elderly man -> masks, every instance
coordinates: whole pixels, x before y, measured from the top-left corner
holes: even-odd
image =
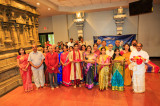
[[[40,86],[43,87],[44,87],[45,80],[44,77],[44,72],[43,68],[44,70],[43,66],[44,68],[43,64],[44,58],[45,58],[43,54],[41,53],[43,52],[37,51],[37,45],[32,45],[32,47],[33,51],[29,54],[28,61],[30,62],[32,71],[33,73],[35,85],[36,85],[37,89],[38,90]]]
[[[102,42],[102,46],[99,48],[100,52],[102,47],[104,47],[107,51],[108,49],[108,47],[106,45],[106,41],[104,39]]]
[[[98,47],[99,49],[102,45],[101,44],[101,40],[99,39],[97,41]]]
[[[120,45],[120,41],[118,40],[115,41],[115,46],[113,46],[113,50],[115,50],[117,47],[121,52],[122,48]]]
[[[113,56],[114,52],[114,50],[112,50],[113,46],[114,45],[110,44],[108,46],[109,50],[106,50],[106,54],[110,56],[111,58]]]
[[[138,43],[136,47],[138,49],[134,51],[133,51],[130,56],[130,60],[132,63],[134,68],[133,69],[133,89],[135,93],[141,93],[145,92],[145,70],[146,72],[145,66],[145,62],[146,64],[149,60],[149,56],[148,53],[142,50],[142,46],[144,46],[140,43]],[[142,61],[143,59],[142,63],[138,63],[137,58],[136,60],[137,55],[139,57],[141,57]]]
[[[49,77],[51,89],[54,90],[54,87],[58,88],[57,81],[57,74],[59,71],[58,70],[58,66],[59,60],[58,55],[55,51],[54,53],[55,49],[54,51],[55,47],[53,46],[49,46],[49,52],[46,56],[45,58],[45,62],[47,67],[47,69],[49,73]],[[53,83],[53,75],[54,77],[54,86]]]

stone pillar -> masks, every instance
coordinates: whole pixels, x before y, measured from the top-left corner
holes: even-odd
[[[2,28],[2,22],[0,20],[0,48],[3,48],[4,47],[4,43],[5,37],[4,32]]]
[[[20,27],[19,29],[20,26],[17,22],[16,25],[16,29],[18,41],[18,45],[22,44],[21,43],[20,34]]]
[[[5,38],[4,42],[6,47],[8,48],[9,47],[7,46],[12,47],[12,42],[9,29],[9,25],[8,22],[4,22],[3,25],[4,32],[5,36]]]
[[[34,43],[33,32],[32,25],[29,25],[29,33],[30,43],[33,44]]]
[[[15,24],[13,23],[12,22],[10,28],[11,28],[10,32],[11,31],[12,40],[14,45],[17,47],[19,46],[19,43],[17,33],[15,29]]]
[[[81,37],[79,36],[83,37],[84,33],[83,32],[84,23],[85,21],[84,16],[84,12],[80,12],[76,13],[76,19],[74,19],[74,23],[76,23],[76,25],[78,33],[78,37]]]

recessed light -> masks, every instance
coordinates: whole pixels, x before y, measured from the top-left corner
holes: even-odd
[[[40,3],[39,2],[36,3],[39,7]]]
[[[48,10],[51,10],[51,8],[48,8]]]

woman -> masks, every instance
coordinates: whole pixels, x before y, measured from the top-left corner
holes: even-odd
[[[93,45],[93,51],[92,52],[98,56],[100,55],[100,52],[98,48],[98,44],[96,43],[94,44]],[[96,64],[96,69],[94,75],[94,81],[95,85],[98,85],[98,71],[97,73],[98,68],[98,64]]]
[[[22,48],[21,47],[18,51],[19,55],[17,57],[17,63],[19,68],[23,83],[23,85],[25,92],[29,92],[29,91],[33,90],[32,81],[32,74],[30,65],[28,61],[28,56],[30,55],[26,54],[26,53],[24,49]]]
[[[86,50],[86,45],[82,45],[81,47],[81,51],[83,55]]]
[[[130,55],[131,53],[129,44],[125,44],[124,47],[124,52],[122,56],[125,57],[125,70],[124,83],[125,86],[131,85],[132,77],[133,72],[130,70],[129,69],[128,65],[130,64],[129,57],[130,59]]]
[[[111,57],[107,55],[106,54],[106,49],[107,48],[103,47],[101,49],[101,55],[98,57],[97,62],[98,63],[100,67],[99,78],[99,82],[100,90],[104,90],[104,89],[108,90],[108,86],[109,72],[109,66],[111,63],[110,64]]]
[[[57,46],[55,49],[55,50],[58,54],[59,59],[59,63],[58,67],[59,73],[57,73],[57,83],[58,85],[62,84],[62,66],[60,60],[61,57],[60,57],[62,53],[62,52],[59,51],[59,47]]]
[[[45,85],[48,86],[49,84],[49,75],[47,69],[47,67],[44,60],[43,65],[44,63],[44,67],[45,79]],[[48,52],[48,47],[45,47],[43,50],[43,52],[44,58]]]
[[[124,66],[125,58],[124,57],[120,55],[120,51],[117,47],[114,52],[113,58],[112,59],[112,63],[113,67],[112,70],[113,68],[112,73],[112,75],[113,73],[111,82],[112,86],[112,90],[114,90],[123,91],[124,89],[124,77],[123,79],[124,75]]]
[[[92,89],[93,85],[94,74],[95,68],[96,59],[96,55],[91,52],[92,49],[90,45],[88,45],[87,48],[87,50],[84,54],[84,61],[86,64],[86,72],[85,70],[86,76],[86,82],[85,86],[89,89]]]
[[[98,55],[96,56],[100,55],[100,52],[98,48],[98,44],[96,43],[94,44],[93,45],[93,51],[92,52],[96,54]]]
[[[63,79],[63,83],[62,84],[66,86],[72,85],[71,84],[70,77],[71,65],[69,60],[69,56],[68,47],[66,44],[63,49],[63,53],[61,55],[61,62],[63,67],[62,70],[63,70],[62,73],[63,78],[61,79]]]

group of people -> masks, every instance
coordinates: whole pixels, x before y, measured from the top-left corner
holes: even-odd
[[[69,86],[73,86],[74,88],[79,87],[84,83],[86,88],[91,89],[96,85],[99,85],[99,90],[108,90],[109,85],[112,90],[123,91],[125,86],[129,86],[133,84],[133,91],[137,93],[141,93],[145,92],[145,63],[149,62],[149,58],[148,53],[142,50],[143,45],[135,40],[133,40],[131,46],[128,44],[120,45],[120,41],[118,40],[115,41],[115,47],[111,44],[106,45],[106,41],[97,40],[97,43],[93,44],[93,48],[89,45],[86,46],[85,41],[84,43],[82,38],[78,41],[73,42],[73,40],[71,37],[70,42],[63,44],[63,42],[58,42],[57,46],[54,44],[50,46],[49,42],[44,45],[46,45],[43,50],[43,53],[37,50],[37,45],[32,45],[33,50],[29,55],[24,52],[26,51],[22,48],[19,49],[17,59],[18,64],[22,78],[24,88],[26,92],[33,90],[32,81],[32,74],[33,72],[34,81],[37,91],[41,87],[50,86],[53,91],[55,88],[59,88],[59,85]],[[141,63],[137,63],[137,59],[138,57],[142,60]]]

